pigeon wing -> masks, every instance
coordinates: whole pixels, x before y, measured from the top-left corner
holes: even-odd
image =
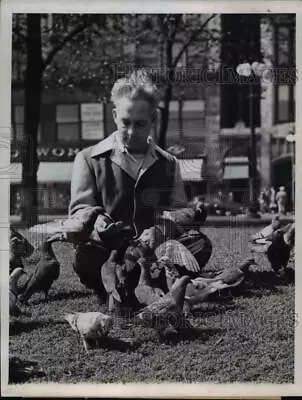
[[[239,269],[229,269],[224,271],[220,274],[215,279],[227,284],[233,284],[235,283],[242,278],[243,278],[243,272]]]
[[[153,288],[147,285],[139,285],[135,290],[135,294],[139,302],[144,305],[150,305],[155,302],[159,300],[163,296],[163,292],[159,289],[157,291],[157,288]]]
[[[106,291],[108,295],[112,295],[118,302],[121,302],[121,298],[116,288],[117,282],[117,277],[116,275],[114,266],[112,262],[106,262],[103,266],[101,270],[102,281]]]
[[[155,251],[157,258],[159,259],[162,257],[168,257],[173,264],[177,264],[184,267],[189,271],[194,272],[199,272],[200,270],[199,264],[193,254],[181,243],[175,240],[168,240],[157,247]]]

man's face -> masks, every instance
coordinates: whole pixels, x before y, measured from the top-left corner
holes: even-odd
[[[122,142],[130,152],[138,153],[146,151],[147,146],[147,139],[150,134],[153,120],[152,115],[152,109],[146,100],[132,100],[126,97],[122,97],[118,102],[115,109],[113,111],[113,117],[117,127],[118,133]]]

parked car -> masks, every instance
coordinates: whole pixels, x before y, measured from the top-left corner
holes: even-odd
[[[208,213],[208,215],[237,215],[245,213],[245,211],[246,207],[245,207],[241,204],[236,202],[223,199],[213,198],[215,199],[205,199],[204,202],[206,208]]]

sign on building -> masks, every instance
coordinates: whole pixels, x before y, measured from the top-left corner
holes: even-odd
[[[82,139],[87,140],[95,139],[99,140],[104,138],[104,122],[103,103],[82,103],[81,106],[82,135]]]

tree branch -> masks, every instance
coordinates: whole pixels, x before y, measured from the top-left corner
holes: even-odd
[[[178,14],[174,16],[175,19],[174,28],[170,35],[169,34],[169,39],[172,43],[174,41],[176,36],[179,25],[181,18],[181,14]]]
[[[63,48],[65,44],[88,27],[90,23],[85,23],[87,24],[80,25],[73,30],[68,34],[65,37],[58,45],[51,50],[45,59],[42,64],[42,71],[50,64],[57,53]]]
[[[192,42],[196,39],[199,34],[207,25],[217,14],[212,14],[198,29],[194,32],[184,45],[178,54],[173,62],[173,68],[175,68],[176,67],[178,62],[183,54]]]

